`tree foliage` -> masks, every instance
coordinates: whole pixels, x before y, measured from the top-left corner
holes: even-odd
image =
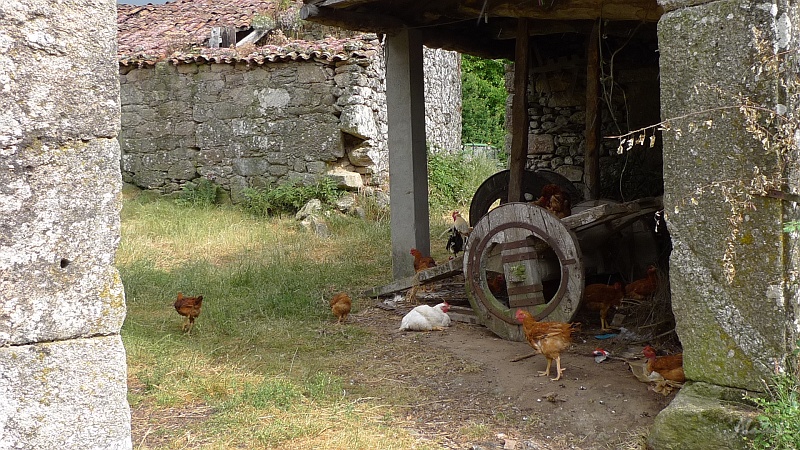
[[[462,55],[462,143],[483,143],[502,148],[505,140],[505,106],[507,94],[504,83],[505,66],[506,60],[488,60],[468,55]]]

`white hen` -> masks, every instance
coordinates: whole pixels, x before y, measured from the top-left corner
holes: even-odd
[[[432,307],[428,305],[422,305],[418,306],[413,309],[403,317],[399,330],[404,331],[442,331],[444,327],[450,326],[451,320],[447,313],[450,305],[445,302]]]

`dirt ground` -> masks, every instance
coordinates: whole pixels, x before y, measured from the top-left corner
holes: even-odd
[[[515,358],[531,354],[533,349],[526,343],[503,340],[481,325],[457,322],[442,332],[397,332],[401,315],[412,307],[401,303],[394,310],[377,308],[364,309],[358,322],[366,324],[385,337],[388,344],[406,343],[419,346],[420,351],[436,348],[460,361],[461,366],[470,369],[457,371],[450,377],[437,381],[420,381],[436,391],[438,401],[414,409],[409,416],[417,424],[422,435],[437,436],[446,443],[445,448],[478,450],[483,449],[644,449],[644,439],[656,416],[674,397],[675,391],[666,396],[653,391],[650,385],[636,380],[625,360],[640,361],[643,344],[626,339],[624,335],[603,339],[597,323],[584,324],[581,332],[575,336],[573,346],[562,354],[562,367],[567,368],[559,382],[537,376],[537,372],[546,368],[546,360],[541,354],[512,363]],[[476,440],[453,431],[463,423],[482,423],[492,430],[491,438]],[[598,363],[592,354],[597,347],[609,351],[612,357]]]

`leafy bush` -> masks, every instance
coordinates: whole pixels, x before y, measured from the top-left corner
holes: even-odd
[[[778,374],[773,377],[772,382],[768,387],[768,395],[763,398],[752,398],[761,410],[758,420],[758,426],[753,439],[750,443],[751,448],[762,450],[793,450],[799,448],[800,444],[800,367],[797,366],[799,350],[795,350],[790,361],[790,367],[794,367],[796,373],[788,373]]]
[[[468,55],[462,55],[462,143],[485,143],[501,149],[504,145],[506,132],[505,127],[505,108],[507,94],[504,81],[506,60],[487,60]]]
[[[220,187],[213,182],[202,177],[197,183],[189,181],[183,187],[176,201],[180,206],[210,207],[216,204],[220,191]]]
[[[327,177],[319,180],[315,185],[305,185],[296,180],[291,181],[262,189],[254,189],[250,188],[243,190],[242,195],[244,199],[241,207],[256,217],[266,217],[271,215],[294,214],[310,200],[315,198],[320,200],[323,204],[333,204],[343,193],[338,189],[335,181]]]
[[[468,158],[462,153],[451,154],[442,152],[429,153],[428,158],[429,199],[431,210],[435,212],[440,212],[463,207],[469,205],[476,190],[487,178],[495,173],[500,169],[500,162],[483,157]]]

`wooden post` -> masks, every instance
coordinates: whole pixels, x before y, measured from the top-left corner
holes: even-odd
[[[599,155],[601,135],[600,130],[599,105],[600,87],[600,62],[599,43],[600,23],[598,19],[594,24],[588,40],[587,49],[587,74],[586,107],[585,149],[584,172],[584,182],[588,190],[589,196],[587,200],[595,200],[600,198],[600,178]]]
[[[515,54],[514,87],[514,93],[512,107],[512,125],[511,129],[512,137],[509,171],[509,177],[508,202],[515,202],[522,201],[522,187],[527,160],[529,124],[527,89],[528,84],[529,52],[529,41],[528,20],[524,18],[519,18],[517,26]]]
[[[395,280],[415,274],[410,249],[415,247],[428,256],[430,247],[426,137],[425,130],[423,57],[423,47],[420,30],[406,29],[394,35],[387,36],[386,44],[387,52],[386,87],[388,130],[389,168],[393,276]]]

